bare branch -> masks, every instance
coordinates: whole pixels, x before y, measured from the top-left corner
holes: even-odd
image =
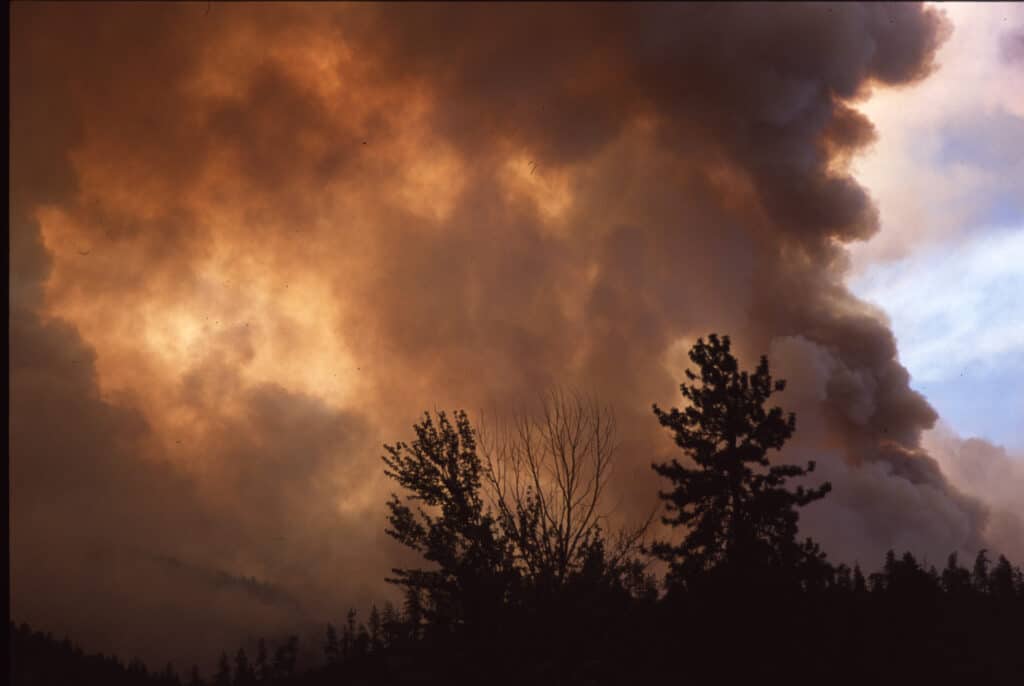
[[[505,423],[493,428],[481,420],[480,443],[487,466],[486,484],[495,507],[518,548],[518,557],[531,575],[562,583],[584,563],[589,547],[605,539],[601,524],[608,518],[602,511],[604,496],[617,446],[615,421],[612,411],[592,397],[556,388],[542,395],[539,410],[536,414],[521,412]],[[646,522],[634,528],[618,532],[608,553],[610,563],[616,565],[636,552],[654,514]]]

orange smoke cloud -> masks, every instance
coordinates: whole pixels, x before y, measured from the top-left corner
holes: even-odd
[[[935,412],[909,388],[889,329],[844,288],[845,244],[876,231],[876,211],[847,170],[849,159],[872,139],[872,125],[849,105],[875,86],[910,84],[927,75],[947,27],[939,12],[916,5],[738,6],[216,5],[208,16],[192,5],[32,5],[12,10],[12,460],[12,578],[15,614],[153,656],[163,651],[137,602],[156,564],[165,598],[179,596],[195,618],[209,608],[217,640],[340,615],[342,605],[386,593],[381,580],[400,554],[384,537],[379,443],[399,437],[425,407],[511,407],[553,382],[581,385],[616,404],[623,433],[619,490],[624,518],[649,510],[657,484],[648,463],[671,448],[647,411],[651,402],[672,403],[680,342],[711,330],[730,332],[747,357],[774,347],[784,368],[801,379],[789,397],[801,421],[796,451],[821,454],[836,483],[833,502],[807,514],[817,536],[848,554],[875,556],[907,536],[935,555],[979,541],[984,509],[953,490],[918,443]],[[295,601],[274,605],[207,587],[197,569],[258,576]],[[59,594],[61,565],[107,556]],[[68,614],[99,590],[109,594],[106,610]],[[200,654],[215,637],[191,640],[182,632],[179,654]],[[78,480],[53,480],[48,474],[74,462],[84,471]],[[929,494],[907,509],[905,493]],[[837,520],[856,534],[835,534]]]

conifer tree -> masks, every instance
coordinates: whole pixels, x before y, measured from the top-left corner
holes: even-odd
[[[180,680],[172,663],[168,662],[160,676],[160,680],[169,685],[179,684]]]
[[[269,675],[268,654],[265,641],[262,637],[258,640],[257,656],[255,666],[255,670],[256,676],[260,681],[264,681],[268,679]]]
[[[835,589],[841,592],[846,593],[852,592],[854,587],[851,570],[846,564],[842,563],[836,567],[834,580],[834,585]]]
[[[249,662],[248,657],[244,648],[240,648],[235,659],[235,669],[234,684],[237,686],[251,686],[255,681],[253,672]]]
[[[853,591],[857,594],[862,594],[867,592],[867,586],[865,578],[859,564],[855,563],[853,570]]]
[[[273,670],[276,675],[283,678],[289,678],[294,672],[296,666],[298,649],[298,638],[295,636],[290,636],[285,643],[279,646],[275,652]]]
[[[381,621],[381,615],[376,605],[372,604],[368,622],[369,637],[371,649],[375,651],[381,647]]]
[[[1004,556],[1000,555],[989,576],[989,585],[990,591],[993,596],[1003,600],[1011,599],[1015,594],[1015,577],[1014,570],[1008,559]]]
[[[384,646],[390,646],[395,645],[396,641],[400,638],[402,630],[402,618],[397,610],[392,603],[389,601],[384,604],[384,608],[381,614],[382,640]]]
[[[980,593],[987,593],[989,589],[989,568],[990,562],[988,558],[986,549],[982,549],[977,554],[972,572],[972,584],[975,590]]]
[[[794,491],[785,490],[786,479],[803,476],[815,470],[813,461],[804,468],[793,465],[772,465],[767,456],[769,450],[779,450],[795,431],[795,415],[784,416],[781,407],[764,408],[771,395],[785,389],[785,381],[773,381],[764,355],[753,374],[740,370],[736,359],[730,352],[730,337],[711,334],[706,342],[700,338],[688,354],[700,373],[686,370],[687,382],[679,387],[689,406],[665,412],[655,405],[653,409],[661,425],[673,431],[676,443],[694,464],[691,468],[675,459],[652,467],[671,482],[671,491],[658,493],[671,516],[662,517],[665,524],[686,527],[685,539],[677,546],[660,540],[652,548],[653,553],[670,564],[669,583],[686,582],[712,570],[726,570],[770,577],[769,570],[796,569],[810,557],[822,558],[812,542],[797,544],[798,508],[823,497],[831,488],[829,482],[809,491],[801,486]]]
[[[326,636],[324,647],[324,653],[328,663],[333,664],[341,661],[342,657],[342,651],[337,632],[332,623],[327,623]]]
[[[342,630],[342,638],[341,642],[343,659],[350,659],[356,652],[355,648],[356,642],[356,620],[357,612],[354,608],[350,608],[347,613],[346,618],[346,622]]]
[[[942,573],[941,578],[942,587],[945,593],[952,595],[960,595],[970,590],[971,586],[971,574],[967,569],[959,565],[957,552],[952,552],[947,559],[947,564]]]
[[[231,668],[228,656],[226,652],[222,652],[218,665],[218,670],[214,678],[214,686],[231,686],[232,682],[232,675]]]
[[[357,630],[355,634],[354,649],[353,651],[355,655],[364,656],[370,651],[370,637],[366,625],[360,622]]]

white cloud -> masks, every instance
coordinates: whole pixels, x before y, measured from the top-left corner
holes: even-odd
[[[911,373],[913,386],[925,394],[946,421],[963,435],[978,435],[1024,450],[1024,288],[1024,51],[1016,47],[1024,38],[1024,3],[941,3],[954,25],[954,33],[938,54],[939,71],[911,88],[879,91],[859,107],[876,125],[879,142],[854,164],[854,171],[880,207],[881,232],[869,241],[851,246],[850,286],[855,293],[881,307],[890,317],[903,363]]]
[[[882,307],[890,317],[899,343],[901,360],[917,382],[934,382],[958,377],[967,367],[982,367],[980,371],[1012,368],[1024,374],[1024,229],[1018,229],[983,235],[965,244],[932,246],[900,261],[872,264],[850,285],[859,296]]]
[[[1006,42],[1024,31],[1024,3],[940,3],[954,23],[954,33],[938,54],[939,71],[910,88],[879,90],[858,107],[874,122],[879,136],[876,146],[855,161],[854,171],[880,207],[882,231],[870,241],[851,246],[854,274],[874,263],[901,258],[929,243],[960,239],[975,234],[980,224],[1024,219],[1024,61],[1011,59]]]

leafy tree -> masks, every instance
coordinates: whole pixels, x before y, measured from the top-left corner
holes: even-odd
[[[458,411],[453,425],[444,412],[437,413],[437,422],[428,414],[414,428],[418,439],[411,445],[400,442],[393,446],[386,445],[385,473],[413,494],[403,500],[394,494],[388,503],[390,528],[386,532],[436,565],[436,569],[393,569],[395,577],[387,580],[407,587],[413,593],[428,622],[435,625],[450,626],[461,625],[480,616],[493,616],[494,610],[504,604],[515,576],[510,543],[502,535],[491,512],[485,507],[481,494],[482,465],[476,451],[476,439],[466,413]]]
[[[665,524],[687,527],[687,534],[679,545],[658,541],[651,551],[670,565],[669,583],[685,583],[713,570],[740,573],[771,577],[770,570],[795,569],[810,559],[823,557],[810,540],[801,545],[797,541],[798,508],[823,497],[832,488],[828,482],[815,489],[786,490],[786,479],[803,476],[815,470],[813,461],[804,468],[793,465],[772,466],[767,456],[769,450],[779,450],[795,431],[795,415],[784,416],[781,407],[764,408],[771,395],[785,389],[785,381],[773,381],[764,355],[754,373],[740,372],[736,358],[730,352],[730,337],[711,334],[706,342],[699,338],[688,355],[700,372],[685,371],[688,382],[679,387],[689,407],[664,412],[655,404],[653,409],[661,425],[673,431],[676,443],[696,466],[688,467],[674,459],[667,463],[652,465],[656,472],[670,481],[673,489],[659,494],[671,516],[662,517]]]

